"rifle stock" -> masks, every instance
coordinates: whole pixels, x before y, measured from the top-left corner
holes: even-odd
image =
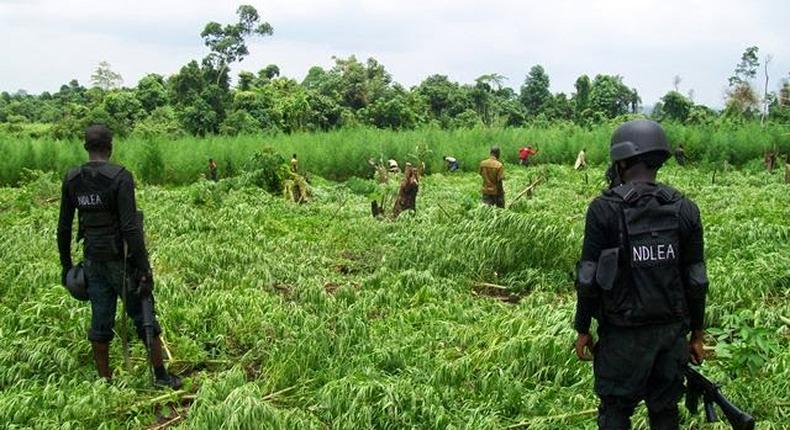
[[[719,386],[708,379],[698,371],[691,366],[687,366],[685,372],[687,380],[687,384],[686,405],[691,413],[696,413],[700,398],[703,398],[706,419],[709,423],[717,420],[713,404],[717,404],[724,414],[727,420],[734,430],[753,430],[755,426],[755,421],[753,417],[740,409],[729,401],[721,392]]]

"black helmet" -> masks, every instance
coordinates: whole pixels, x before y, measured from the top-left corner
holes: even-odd
[[[663,129],[657,122],[648,120],[632,120],[624,123],[617,128],[613,134],[610,147],[610,155],[613,162],[631,158],[651,152],[660,152],[665,153],[667,157],[671,154],[666,135]]]
[[[87,292],[87,285],[82,263],[78,263],[78,264],[69,269],[66,275],[66,283],[65,287],[74,298],[80,301],[87,301],[89,298]]]

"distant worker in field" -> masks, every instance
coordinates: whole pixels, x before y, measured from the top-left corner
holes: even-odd
[[[209,179],[215,182],[218,180],[217,164],[215,162],[211,157],[208,161],[208,173]]]
[[[393,209],[393,217],[397,218],[402,211],[409,210],[416,211],[416,199],[419,189],[419,181],[417,177],[416,170],[413,166],[407,163],[404,172],[404,178],[400,184],[399,193]]]
[[[454,172],[458,170],[459,168],[459,164],[456,158],[455,158],[451,156],[444,156],[443,159],[446,163],[447,164],[447,168],[450,172]]]
[[[577,170],[581,170],[587,167],[586,152],[586,148],[583,148],[578,154],[574,165],[574,169]]]
[[[154,317],[150,323],[153,327],[145,324],[142,307],[143,300],[151,296],[154,282],[136,206],[133,177],[124,167],[108,162],[112,152],[112,134],[106,126],[94,125],[86,129],[84,146],[89,155],[89,162],[72,169],[66,174],[63,184],[57,234],[57,241],[62,271],[61,282],[76,299],[91,302],[91,323],[88,338],[91,342],[96,367],[100,377],[110,381],[112,374],[109,359],[110,342],[113,338],[117,301],[120,295],[128,316],[134,321],[139,337],[145,341],[146,328],[153,328],[154,337],[151,341],[149,354],[155,374],[155,385],[177,389],[182,385],[180,379],[168,373],[163,363],[159,324]],[[77,241],[83,241],[85,262],[74,266],[71,257],[72,226],[75,211],[79,212]],[[126,277],[132,278],[137,290],[126,291]]]
[[[397,174],[401,173],[401,170],[399,166],[397,161],[394,159],[390,159],[389,158],[388,163],[389,172],[393,174]]]
[[[686,157],[684,148],[682,144],[679,144],[677,148],[676,148],[674,152],[674,156],[678,165],[683,166],[685,166],[687,162],[687,158]]]
[[[500,150],[498,146],[492,146],[490,152],[490,157],[484,160],[480,163],[479,174],[481,175],[483,183],[482,190],[482,201],[488,205],[494,205],[500,208],[504,208],[505,204],[505,200],[503,184],[504,176],[504,166],[499,160],[500,154]]]
[[[574,325],[578,334],[574,350],[581,361],[594,360],[593,368],[595,391],[599,397],[598,424],[599,429],[631,429],[630,418],[639,401],[646,401],[651,429],[679,429],[678,403],[684,392],[684,371],[689,359],[697,365],[703,361],[703,327],[708,281],[704,259],[703,230],[698,206],[674,189],[656,182],[657,172],[671,154],[664,131],[658,123],[646,120],[624,122],[613,134],[610,151],[615,173],[621,184],[605,191],[590,204],[587,213],[581,260],[577,266],[577,303]],[[592,316],[598,320],[598,342],[596,346],[589,331]]]
[[[290,161],[290,171],[295,174],[298,173],[298,162],[297,155],[298,154],[294,153],[291,160]]]
[[[529,165],[529,158],[534,155],[538,153],[538,151],[530,146],[526,146],[519,149],[519,156],[520,164],[525,167]]]
[[[424,161],[420,160],[418,166],[416,175],[418,180],[419,181],[425,173],[426,169],[426,165]]]
[[[378,182],[378,183],[383,184],[388,182],[388,171],[384,164],[382,160],[376,162],[373,158],[369,158],[368,163],[374,170],[374,175]]]
[[[773,171],[776,164],[776,152],[772,150],[769,150],[765,152],[764,159],[764,164],[766,168],[767,171],[771,172]]]

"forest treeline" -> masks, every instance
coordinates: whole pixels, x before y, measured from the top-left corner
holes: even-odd
[[[134,86],[123,86],[123,78],[105,62],[99,63],[88,87],[73,79],[53,93],[29,94],[23,90],[0,93],[0,131],[10,134],[61,139],[77,138],[90,123],[106,123],[120,136],[236,135],[241,134],[315,132],[357,127],[403,130],[422,128],[531,127],[567,123],[589,127],[642,111],[642,101],[637,90],[627,85],[622,76],[602,74],[577,77],[572,94],[550,92],[550,76],[540,64],[532,66],[519,88],[506,86],[507,77],[494,73],[482,75],[472,83],[455,82],[444,75],[431,75],[410,89],[396,82],[383,64],[372,57],[362,62],[355,57],[335,58],[332,68],[312,67],[302,80],[281,76],[279,66],[272,64],[256,72],[242,71],[232,80],[230,66],[243,60],[249,53],[246,44],[249,38],[272,35],[273,29],[252,6],[241,6],[238,11],[238,22],[230,24],[208,23],[200,35],[211,53],[200,61],[192,60],[173,75],[147,74]],[[693,102],[693,90],[684,95],[680,90],[681,77],[674,77],[674,87],[652,109],[649,116],[660,121],[694,125],[737,124],[754,121],[790,124],[790,79],[782,79],[777,91],[757,91],[761,63],[758,47],[748,47],[727,82],[726,107],[721,111]]]

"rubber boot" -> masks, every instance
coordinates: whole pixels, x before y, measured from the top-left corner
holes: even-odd
[[[105,380],[110,381],[112,377],[112,372],[109,365],[109,343],[93,341],[91,343],[97,371],[100,377],[104,378]]]
[[[154,370],[155,375],[154,386],[164,388],[170,388],[176,390],[182,386],[182,382],[180,378],[174,375],[169,374],[166,370],[163,361],[161,338],[157,336],[151,341],[151,364]]]

